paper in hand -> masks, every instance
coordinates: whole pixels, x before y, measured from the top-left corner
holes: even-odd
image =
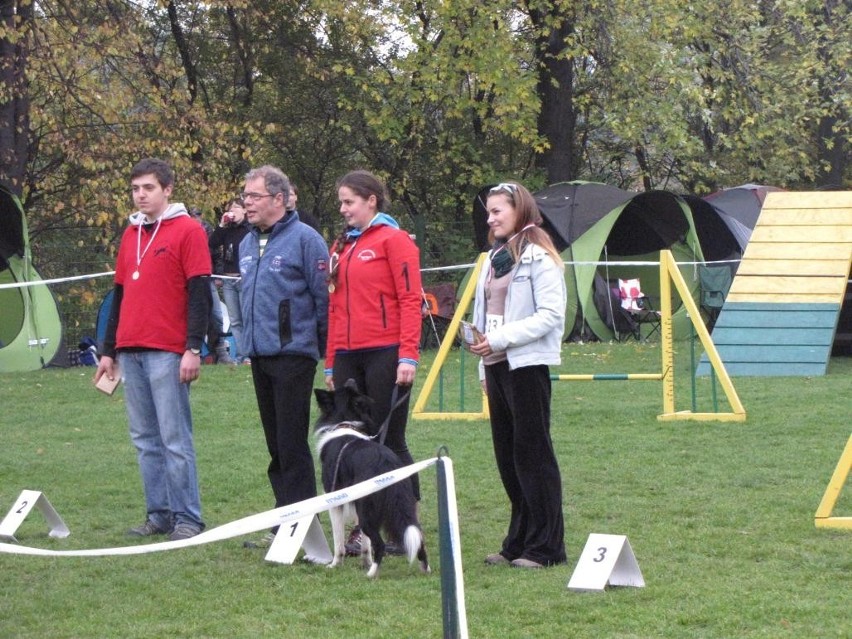
[[[477,328],[472,324],[468,322],[462,321],[459,327],[459,336],[463,346],[469,350],[469,346],[477,344],[482,341],[483,337]]]
[[[121,380],[120,376],[117,376],[111,381],[108,376],[104,373],[95,385],[98,390],[108,395],[113,395]]]

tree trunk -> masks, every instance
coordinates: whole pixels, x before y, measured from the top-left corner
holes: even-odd
[[[22,195],[25,172],[29,151],[29,100],[27,92],[25,75],[28,37],[22,37],[13,43],[7,38],[0,38],[0,94],[12,96],[9,100],[0,100],[0,181],[8,186],[12,192],[19,196]],[[9,0],[0,0],[0,19],[8,32],[21,34],[29,30],[32,18],[32,3],[27,1]]]
[[[573,33],[573,23],[568,16],[560,16],[557,25],[552,27],[553,16],[540,10],[530,9],[530,18],[537,32],[535,54],[538,65],[538,80],[537,87],[541,105],[538,121],[538,133],[547,140],[548,148],[536,157],[536,166],[545,170],[548,184],[576,179],[579,173],[580,157],[575,138],[577,114],[573,100],[574,79],[573,60],[564,55],[566,39]]]

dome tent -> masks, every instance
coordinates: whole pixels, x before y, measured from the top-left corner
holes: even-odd
[[[37,283],[26,286],[0,288],[0,354],[0,372],[10,372],[36,370],[50,364],[58,353],[62,339],[62,327],[56,301],[47,285],[39,283],[41,279],[32,264],[25,215],[19,199],[4,186],[0,184],[0,286],[21,283]]]
[[[656,190],[634,194],[629,200],[610,211],[563,252],[566,261],[574,261],[575,265],[566,265],[566,277],[572,271],[580,309],[568,338],[587,339],[590,333],[603,340],[619,337],[617,333],[618,300],[609,293],[619,279],[639,278],[642,283],[642,292],[653,300],[654,307],[659,309],[659,256],[661,250],[670,250],[688,284],[694,299],[698,299],[699,289],[694,263],[704,260],[702,249],[690,210],[681,197],[666,191]],[[684,306],[673,299],[672,311],[675,336],[686,336],[689,321]],[[604,308],[595,303],[595,297],[608,300]]]
[[[750,183],[724,189],[707,195],[703,199],[725,214],[735,219],[751,231],[755,226],[767,194],[773,192],[785,190],[775,186]]]

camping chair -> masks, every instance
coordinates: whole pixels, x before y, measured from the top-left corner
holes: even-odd
[[[605,325],[612,330],[617,341],[625,341],[631,337],[640,340],[640,326],[631,313],[622,306],[620,290],[617,279],[605,280],[596,273],[594,293],[595,306],[600,316],[604,321]]]
[[[455,311],[455,286],[451,283],[444,283],[424,288],[422,295],[422,313],[423,317],[421,329],[420,350],[438,348],[442,342]]]
[[[701,294],[700,299],[700,307],[706,314],[706,324],[709,331],[713,329],[732,283],[731,269],[728,265],[718,266],[709,266],[703,265],[698,267],[699,282]]]
[[[638,278],[624,280],[618,279],[619,296],[622,308],[628,312],[639,327],[634,335],[638,340],[642,339],[641,334],[641,324],[648,324],[651,328],[644,338],[646,340],[661,329],[661,313],[653,308],[651,298],[642,293],[640,281]]]

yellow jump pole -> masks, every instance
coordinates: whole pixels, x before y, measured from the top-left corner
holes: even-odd
[[[551,375],[551,380],[558,381],[629,381],[633,380],[640,381],[659,381],[663,379],[662,373],[609,373],[607,374],[565,374]]]
[[[661,372],[663,376],[663,414],[670,414],[675,413],[674,380],[673,330],[672,321],[671,284],[669,273],[669,263],[674,261],[669,251],[661,251],[659,274],[660,279],[661,339]]]

